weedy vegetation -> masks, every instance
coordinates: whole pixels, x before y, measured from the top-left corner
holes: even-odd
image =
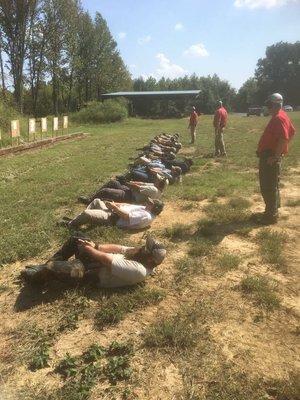
[[[101,303],[101,309],[95,316],[95,324],[98,329],[102,329],[106,326],[116,324],[122,320],[129,313],[147,306],[157,304],[165,297],[165,292],[157,289],[151,289],[141,286],[140,287],[128,289],[128,292],[121,292],[113,294]]]
[[[277,286],[275,282],[268,278],[264,276],[249,276],[240,281],[240,288],[243,293],[261,307],[269,311],[273,311],[280,307],[280,299],[275,291]]]
[[[196,238],[190,241],[188,255],[192,257],[199,257],[208,256],[212,254],[214,250],[214,245],[210,240],[206,239],[198,238],[196,236]]]
[[[296,207],[300,206],[300,199],[291,199],[286,202],[286,206],[291,207]]]
[[[259,231],[256,237],[258,243],[260,247],[260,252],[263,260],[268,263],[275,265],[279,268],[284,266],[285,263],[284,250],[285,243],[287,242],[288,238],[287,234],[283,232],[272,231],[271,229],[263,229]]]
[[[164,236],[169,239],[173,241],[179,241],[186,240],[189,238],[190,234],[191,226],[189,225],[177,223],[169,227],[167,227],[164,232]]]
[[[201,340],[202,336],[207,334],[206,325],[209,318],[211,318],[211,304],[206,300],[202,300],[190,305],[184,306],[174,315],[166,318],[160,318],[145,331],[144,340],[145,346],[151,348],[157,348],[163,351],[173,351],[178,352],[190,349],[196,346],[198,340]]]
[[[178,285],[182,286],[183,282],[187,282],[191,278],[199,274],[201,274],[205,273],[205,269],[202,261],[199,259],[192,257],[187,257],[187,256],[180,259],[175,263],[176,272],[174,276],[174,281],[176,285]]]
[[[241,262],[241,258],[239,255],[230,253],[223,253],[217,258],[216,263],[219,269],[224,272],[231,271],[229,270],[235,269],[239,266]]]

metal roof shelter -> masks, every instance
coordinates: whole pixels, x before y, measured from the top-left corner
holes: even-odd
[[[114,98],[119,97],[124,97],[130,99],[146,97],[151,98],[163,98],[186,97],[196,97],[200,92],[200,90],[183,90],[177,91],[173,90],[175,91],[143,91],[137,92],[139,91],[133,92],[119,92],[103,94],[101,96],[102,99]]]

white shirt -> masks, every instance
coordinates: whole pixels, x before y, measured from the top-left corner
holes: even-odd
[[[148,211],[147,211],[145,206],[140,205],[128,204],[124,204],[119,207],[121,211],[126,212],[129,216],[129,220],[125,220],[124,218],[120,217],[117,222],[116,225],[121,228],[132,229],[141,229],[146,227],[150,225],[154,218],[154,216]]]

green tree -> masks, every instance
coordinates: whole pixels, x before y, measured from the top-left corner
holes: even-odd
[[[257,104],[258,102],[258,84],[256,79],[254,78],[249,78],[242,86],[239,90],[237,96],[236,95],[235,106],[236,110],[242,112],[246,112],[249,106]]]
[[[106,92],[109,90],[114,90],[117,88],[125,88],[130,86],[131,77],[126,67],[125,66],[117,48],[117,44],[113,38],[108,27],[107,23],[100,13],[96,13],[94,25],[95,27],[95,63],[93,87],[95,93],[94,97],[100,101],[101,94]]]
[[[50,74],[52,86],[52,96],[53,112],[56,116],[59,112],[59,96],[61,77],[61,72],[66,62],[64,53],[65,45],[65,19],[68,1],[60,0],[44,0],[43,8],[45,19],[45,24],[47,32],[47,41],[45,54],[48,73]]]
[[[90,15],[86,12],[82,12],[79,16],[78,31],[78,49],[77,47],[78,54],[75,72],[77,89],[78,105],[79,109],[83,104],[84,102],[88,102],[91,98],[91,83],[93,78],[95,53],[96,51],[95,42],[94,38],[95,38],[94,26],[93,21]]]
[[[162,78],[158,81],[151,77],[146,80],[140,77],[134,81],[133,86],[135,91],[175,90],[200,90],[199,97],[192,99],[191,98],[165,99],[161,100],[140,98],[134,101],[134,109],[138,115],[156,117],[177,117],[185,115],[189,113],[192,105],[195,105],[199,111],[206,113],[213,113],[216,107],[218,99],[221,99],[229,110],[233,109],[236,92],[227,81],[222,80],[216,75],[205,77],[199,77],[193,73],[193,75],[175,79],[174,80]]]
[[[31,30],[31,26],[35,17],[38,5],[38,0],[2,0],[0,3],[0,25],[2,30],[3,48],[8,57],[8,61],[11,75],[12,75],[14,88],[14,99],[17,107],[21,112],[23,108],[23,97],[24,77],[23,73],[26,53],[28,42],[28,35]]]
[[[37,117],[37,108],[39,91],[42,80],[45,78],[46,72],[46,67],[45,52],[47,37],[47,33],[43,18],[43,11],[40,3],[39,2],[36,13],[31,25],[28,37],[27,54],[27,73],[26,80],[29,85],[30,95],[30,100],[28,103],[28,95],[25,104],[25,112],[33,113]]]
[[[286,103],[297,105],[299,104],[300,82],[300,41],[293,43],[280,42],[266,48],[266,57],[258,60],[255,76],[257,80],[259,98],[261,102],[272,92],[278,92],[283,94]]]

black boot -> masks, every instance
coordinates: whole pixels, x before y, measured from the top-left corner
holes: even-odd
[[[21,277],[25,282],[35,284],[42,284],[52,279],[53,275],[51,271],[47,268],[47,264],[42,264],[44,265],[34,265],[26,266],[26,269],[21,272]]]

